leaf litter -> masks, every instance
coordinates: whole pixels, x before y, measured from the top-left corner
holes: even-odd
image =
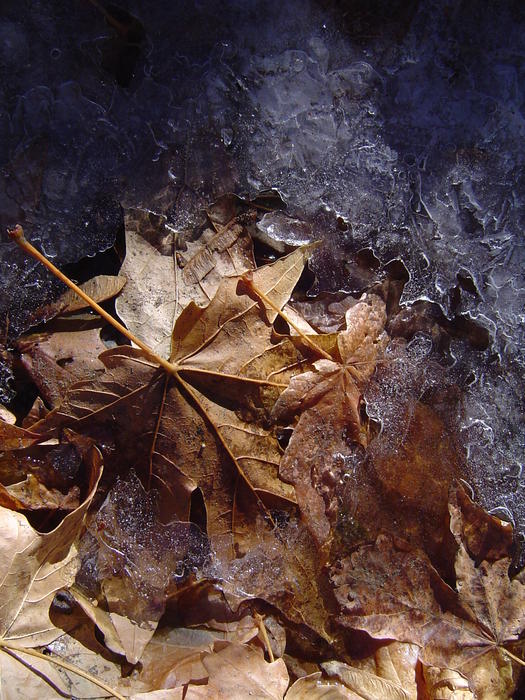
[[[63,317],[89,305],[133,344],[102,350],[99,331],[85,331],[86,318],[70,321],[67,332],[44,326],[37,336],[19,339],[22,362],[40,397],[24,423],[0,422],[0,462],[3,572],[1,659],[4,697],[18,697],[4,679],[26,684],[32,696],[105,696],[147,698],[510,698],[519,684],[525,601],[523,573],[513,571],[513,529],[477,506],[456,482],[461,462],[451,441],[447,452],[437,448],[445,431],[434,405],[419,398],[379,435],[366,409],[396,375],[387,369],[405,360],[403,345],[386,334],[388,300],[379,289],[343,304],[344,323],[316,332],[307,302],[292,299],[312,248],[301,248],[257,268],[251,244],[258,213],[236,198],[225,197],[207,211],[207,224],[183,239],[160,217],[137,209],[126,214],[127,252],[121,278],[99,279],[82,291],[62,276],[72,291],[39,318]],[[116,305],[124,327],[97,303],[120,292]],[[434,539],[413,524],[424,511],[438,534]],[[18,228],[12,235],[28,252],[35,253]],[[77,459],[59,462],[63,450],[76,451]],[[415,516],[399,504],[416,502]]]

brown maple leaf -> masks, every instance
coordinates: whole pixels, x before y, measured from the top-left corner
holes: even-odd
[[[323,359],[316,360],[313,370],[293,377],[288,388],[282,393],[272,410],[272,419],[282,424],[298,416],[292,436],[281,461],[279,473],[284,480],[294,485],[298,503],[304,518],[317,542],[322,547],[328,542],[337,504],[337,487],[345,470],[345,462],[356,443],[366,445],[367,441],[360,414],[360,403],[364,384],[374,371],[376,360],[388,341],[384,328],[386,320],[385,305],[380,298],[372,295],[351,307],[346,314],[346,329],[336,335],[333,357],[325,352]],[[326,337],[311,336],[311,343],[326,342]]]
[[[460,486],[452,491],[450,500],[451,530],[459,546],[456,561],[457,591],[450,589],[441,579],[423,552],[389,536],[380,535],[374,544],[362,546],[335,567],[332,574],[335,595],[343,609],[339,619],[343,625],[364,630],[374,637],[415,643],[421,647],[421,659],[425,664],[459,671],[468,678],[471,689],[480,698],[509,698],[516,683],[515,662],[524,663],[508,648],[518,641],[525,626],[525,577],[523,571],[512,579],[509,575],[511,560],[511,527],[486,513],[472,502]]]
[[[170,356],[172,329],[177,318],[191,300],[201,306],[207,305],[213,297],[223,277],[238,275],[255,268],[251,238],[239,215],[239,210],[232,198],[224,198],[222,202],[215,203],[207,212],[211,227],[206,227],[195,241],[181,242],[178,235],[167,223],[165,218],[143,210],[128,210],[125,217],[126,237],[126,255],[121,271],[128,279],[128,283],[116,302],[116,310],[129,329],[147,343],[154,352],[166,358]]]
[[[202,495],[206,509],[206,527],[211,536],[233,533],[237,540],[256,511],[267,513],[264,505],[294,506],[293,490],[277,476],[280,453],[276,438],[264,427],[248,424],[239,413],[239,408],[261,407],[260,387],[282,389],[285,385],[269,377],[275,369],[275,347],[280,342],[273,339],[273,325],[277,312],[239,290],[239,277],[223,279],[211,303],[203,309],[192,303],[182,313],[174,326],[170,361],[154,358],[149,351],[126,346],[105,352],[99,358],[106,368],[98,380],[78,384],[68,391],[60,407],[31,429],[48,438],[64,426],[76,424],[103,445],[117,441],[118,458],[127,468],[131,465],[161,491],[163,516],[187,520],[197,491]],[[301,249],[271,265],[260,268],[253,273],[257,284],[277,308],[281,308],[288,299],[303,269],[309,250]],[[257,362],[268,350],[271,363]],[[259,376],[253,377],[255,364]],[[162,363],[161,370],[155,359]]]

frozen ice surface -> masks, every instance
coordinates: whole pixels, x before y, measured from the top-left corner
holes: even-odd
[[[448,319],[470,319],[490,331],[490,349],[473,352],[459,342],[452,350],[459,367],[468,367],[475,379],[465,389],[465,413],[460,419],[470,460],[479,467],[474,487],[487,507],[507,507],[525,531],[522,485],[525,340],[524,161],[524,96],[525,14],[523,3],[417,2],[352,1],[350,13],[338,2],[251,0],[181,2],[130,0],[122,4],[131,39],[120,36],[91,3],[78,3],[73,13],[67,0],[31,3],[28,7],[6,0],[0,22],[0,225],[22,222],[30,238],[62,264],[110,246],[121,219],[121,203],[165,212],[174,226],[185,227],[210,200],[227,191],[251,196],[266,188],[277,188],[287,203],[286,215],[264,217],[261,227],[281,245],[321,237],[327,245],[314,256],[315,289],[358,294],[383,277],[390,261],[401,260],[409,274],[400,303],[408,305],[423,299],[439,305]],[[1,321],[8,312],[13,335],[21,331],[36,296],[54,293],[47,278],[2,240]],[[369,249],[379,264],[369,275],[354,274],[353,260],[363,249]]]
[[[163,613],[168,587],[204,566],[208,556],[208,539],[195,524],[174,521],[163,525],[158,518],[154,492],[146,492],[135,474],[131,472],[125,480],[118,480],[108,495],[93,521],[81,544],[82,565],[78,577],[79,582],[94,594],[100,584],[115,578],[124,582],[129,616],[136,620],[147,619],[157,619]]]

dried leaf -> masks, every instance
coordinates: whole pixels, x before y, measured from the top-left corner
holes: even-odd
[[[426,687],[426,691],[430,700],[474,700],[474,695],[470,689],[466,678],[456,671],[429,666],[423,666],[423,674]]]
[[[189,685],[185,696],[186,700],[196,700],[201,697],[210,700],[245,700],[245,698],[282,700],[289,682],[288,674],[283,660],[279,659],[271,663],[266,662],[261,654],[250,646],[230,643],[221,648],[216,645],[213,653],[204,654],[202,662],[209,675],[207,685]]]
[[[323,669],[331,679],[338,679],[359,697],[365,700],[375,700],[379,698],[386,700],[409,700],[417,698],[417,689],[415,679],[414,663],[412,667],[413,675],[410,685],[410,691],[406,690],[397,680],[386,678],[361,668],[356,668],[337,661],[321,663]]]
[[[18,450],[33,444],[40,439],[38,435],[25,428],[22,428],[0,419],[0,451],[14,450]]]
[[[65,494],[58,490],[53,488],[49,489],[33,475],[29,474],[24,481],[11,485],[6,488],[0,484],[0,505],[15,510],[37,510],[41,509],[58,510],[65,510],[70,511],[76,509],[79,505],[79,501],[80,489],[75,486],[69,492]]]
[[[89,531],[81,543],[82,565],[78,578],[83,585],[100,585],[109,613],[106,629],[111,624],[117,639],[129,662],[136,663],[153,634],[163,613],[169,587],[203,564],[208,554],[208,540],[193,523],[170,522],[167,526],[159,521],[153,496],[146,493],[135,475],[131,474],[127,481],[118,481],[90,525]]]
[[[105,368],[97,358],[99,354],[105,351],[106,347],[100,338],[100,330],[95,328],[89,330],[69,332],[41,333],[24,337],[17,343],[21,353],[21,360],[28,373],[38,388],[42,397],[50,407],[54,408],[60,403],[69,386],[80,380],[94,380]]]
[[[271,604],[281,611],[288,620],[305,626],[330,643],[334,641],[327,629],[329,617],[322,594],[322,566],[310,534],[306,528],[300,523],[291,520],[270,532],[259,527],[259,543],[253,546],[245,556],[229,562],[227,549],[224,555],[216,550],[208,574],[218,579],[221,586],[234,610],[245,598],[258,598]]]
[[[79,286],[94,302],[101,303],[117,295],[124,287],[127,281],[126,277],[122,275],[115,276],[109,275],[98,275]],[[54,305],[59,309],[59,313],[71,313],[88,307],[88,305],[81,297],[71,290],[67,290],[57,301]]]
[[[88,307],[88,305],[81,297],[71,290],[67,290],[54,302],[38,308],[30,321],[30,325],[35,325],[40,322],[49,320],[60,314],[71,313]],[[126,283],[126,278],[123,276],[99,275],[78,286],[95,302],[100,303],[113,297],[121,291]]]
[[[254,267],[251,240],[245,228],[234,222],[229,226],[220,226],[218,233],[207,229],[195,243],[189,243],[186,253],[176,254],[177,237],[175,231],[168,226],[165,219],[143,210],[129,210],[125,216],[126,236],[126,256],[121,272],[129,278],[128,284],[118,299],[116,305],[117,312],[129,328],[161,356],[169,357],[171,349],[171,334],[175,320],[191,300],[199,304],[207,304],[214,295],[222,277],[240,274]]]
[[[253,618],[247,616],[234,623],[229,623],[230,627],[229,631],[219,631],[211,629],[200,629],[180,628],[176,629],[164,628],[157,631],[146,648],[141,659],[142,670],[140,676],[143,681],[156,688],[166,688],[185,685],[191,682],[202,682],[208,677],[208,673],[202,662],[204,654],[212,652],[215,641],[228,641],[243,644],[257,636],[258,628]]]
[[[229,278],[222,281],[215,297],[205,310],[191,304],[177,320],[173,337],[175,373],[172,377],[160,371],[140,351],[125,347],[105,352],[100,357],[107,370],[99,380],[77,385],[70,390],[59,408],[38,425],[38,430],[49,437],[52,431],[81,419],[82,425],[100,444],[109,443],[117,436],[119,462],[136,468],[148,481],[148,470],[153,484],[159,486],[162,497],[161,513],[166,520],[175,516],[182,520],[188,520],[192,494],[200,488],[207,510],[207,529],[210,536],[234,532],[239,542],[245,529],[243,522],[256,516],[257,511],[266,512],[262,504],[267,492],[281,502],[291,495],[291,489],[283,485],[277,474],[279,450],[276,438],[263,429],[248,430],[244,421],[235,415],[230,402],[233,394],[241,404],[268,382],[267,375],[255,379],[247,373],[251,361],[272,347],[272,325],[277,313],[237,290],[239,279]],[[258,285],[280,308],[287,301],[302,271],[308,252],[303,249],[253,273]]]
[[[6,423],[13,425],[16,423],[16,416],[11,412],[4,406],[0,404],[0,420]]]
[[[345,469],[345,458],[352,443],[366,443],[366,436],[363,432],[359,409],[363,385],[374,370],[376,359],[386,343],[384,328],[386,317],[384,304],[378,297],[372,296],[347,310],[347,330],[338,334],[336,343],[340,362],[322,359],[314,363],[314,371],[302,373],[291,379],[289,387],[283,392],[272,410],[273,419],[282,423],[298,415],[298,421],[281,462],[279,473],[282,478],[294,485],[298,503],[304,518],[317,542],[322,547],[328,542],[337,507],[336,487]]]
[[[476,527],[489,532],[491,539],[499,529],[500,537],[498,546],[491,542],[489,551],[501,554],[508,542],[508,526],[487,515],[470,501],[459,486],[451,495],[451,528],[460,546],[456,561],[457,595],[441,580],[425,554],[387,536],[378,537],[375,544],[361,547],[337,566],[332,576],[336,598],[344,609],[340,621],[345,625],[364,630],[376,638],[391,638],[418,644],[422,648],[421,657],[426,664],[460,671],[468,678],[471,688],[479,698],[510,698],[515,682],[511,660],[504,647],[517,640],[525,625],[525,588],[523,572],[513,579],[509,579],[510,556],[481,561],[477,567],[463,544],[463,540],[475,543],[479,551],[484,551],[477,536],[472,536]]]
[[[23,515],[0,507],[0,518],[3,536],[0,542],[0,570],[4,573],[0,589],[1,603],[0,610],[0,635],[4,641],[13,641],[20,645],[31,646],[49,643],[61,633],[49,619],[49,607],[57,591],[73,582],[78,566],[74,542],[78,535],[86,512],[95,492],[102,470],[100,454],[93,447],[85,457],[91,462],[89,491],[82,505],[67,516],[53,531],[43,534],[36,532]]]
[[[360,696],[354,693],[344,686],[323,679],[320,671],[300,678],[293,683],[285,695],[285,700],[360,700]]]

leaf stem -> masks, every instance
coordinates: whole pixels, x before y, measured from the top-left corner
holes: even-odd
[[[275,658],[271,646],[264,621],[264,617],[260,613],[256,612],[255,617],[261,634],[262,640],[266,647],[271,664],[275,661]]]
[[[69,663],[55,657],[44,654],[34,649],[24,647],[4,640],[0,640],[0,647],[17,653],[21,653],[41,659],[54,664],[79,676],[91,682],[112,695],[119,700],[127,700],[127,698],[111,687],[87,672]]]
[[[83,299],[88,305],[117,330],[123,335],[140,348],[153,360],[167,371],[174,375],[177,368],[171,363],[158,355],[99,305],[88,295],[65,275],[31,244],[25,239],[23,230],[21,226],[17,224],[14,229],[9,230],[9,235],[19,246],[42,264],[48,269],[59,279]]]
[[[243,276],[244,283],[262,300],[269,306],[294,329],[306,344],[319,355],[326,359],[333,361],[333,357],[314,342],[281,310],[279,306],[272,301],[265,293],[258,289],[258,288],[248,276]]]
[[[506,648],[502,646],[499,648],[513,660],[519,664],[523,666],[525,666],[525,661],[519,657],[515,655]]]
[[[271,386],[279,388],[287,388],[288,384],[275,382],[269,380],[247,377],[240,375],[235,375],[224,373],[221,371],[208,370],[196,367],[188,367],[182,364],[176,366],[177,371],[181,373],[191,372],[189,373],[203,374],[217,377],[220,379],[231,379],[259,385]]]
[[[46,267],[59,279],[77,294],[97,313],[124,336],[146,353],[149,358],[172,375],[176,375],[180,371],[214,375],[228,379],[236,379],[262,385],[273,386],[285,389],[287,385],[267,380],[231,375],[198,368],[180,366],[170,362],[158,355],[148,346],[106,311],[87,294],[64,274],[39,251],[25,239],[22,227],[18,224],[9,232],[9,236],[24,250]]]

